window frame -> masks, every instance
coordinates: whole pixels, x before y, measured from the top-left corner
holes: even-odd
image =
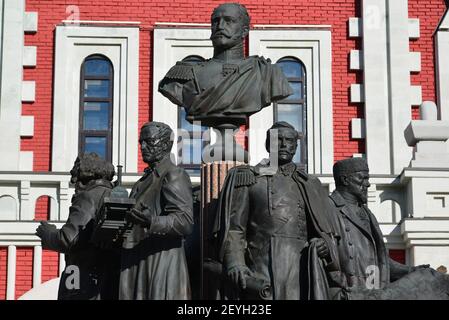
[[[110,59],[104,55],[98,54],[93,54],[86,57],[81,64],[80,81],[79,127],[79,154],[84,153],[86,144],[85,141],[87,137],[106,137],[106,149],[105,160],[112,163],[113,127],[113,105],[114,101],[113,97],[114,91],[114,68]],[[108,121],[108,130],[84,130],[84,104],[87,102],[105,102],[109,104]],[[84,97],[85,89],[84,82],[87,80],[108,80],[109,82],[108,98],[88,97]],[[109,65],[109,76],[85,76],[85,64],[88,60],[101,59],[107,61]]]
[[[248,54],[262,56],[275,61],[286,56],[294,56],[303,62],[307,70],[307,131],[308,157],[307,168],[309,174],[332,174],[332,169],[334,162],[334,132],[333,109],[332,64],[332,34],[330,25],[291,25],[285,26],[275,25],[254,25],[249,33]],[[273,119],[273,110],[271,105],[250,116],[249,125],[252,131],[260,134],[250,134],[249,141],[250,164],[255,165],[263,159],[268,157],[268,153],[265,148],[265,132],[271,127]]]
[[[289,83],[294,82],[298,82],[302,84],[301,88],[302,90],[302,99],[294,100],[288,100],[288,97],[284,99],[277,101],[273,103],[273,122],[278,122],[279,105],[297,105],[302,106],[302,132],[297,131],[299,135],[298,139],[300,142],[299,146],[300,150],[300,163],[296,163],[297,166],[306,172],[307,172],[308,163],[307,146],[307,80],[307,70],[303,62],[299,59],[295,57],[291,56],[280,57],[276,63],[287,61],[294,62],[298,63],[302,71],[302,78],[290,77],[286,77]]]

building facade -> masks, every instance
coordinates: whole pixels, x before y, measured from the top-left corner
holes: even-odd
[[[49,220],[60,225],[67,217],[73,190],[69,184],[69,171],[78,153],[84,151],[96,151],[116,165],[124,165],[124,185],[131,187],[145,167],[138,147],[138,132],[143,123],[150,120],[166,122],[174,129],[177,139],[173,149],[175,161],[187,169],[194,184],[199,184],[200,150],[207,141],[208,132],[197,123],[193,126],[183,121],[183,112],[157,92],[158,83],[177,60],[199,61],[212,57],[213,50],[210,40],[210,13],[222,1],[202,0],[135,0],[97,2],[86,0],[0,0],[0,175],[0,299],[16,299],[43,282],[57,277],[63,266],[63,257],[43,249],[34,233],[39,220]],[[251,17],[251,29],[245,42],[247,55],[261,55],[280,65],[294,90],[294,95],[250,117],[248,126],[241,128],[237,139],[248,148],[252,165],[267,156],[264,145],[265,132],[275,120],[288,120],[301,132],[300,149],[295,159],[311,174],[317,175],[330,192],[334,189],[332,166],[335,161],[350,157],[366,157],[372,177],[368,203],[380,223],[391,255],[396,259],[412,265],[429,263],[435,268],[449,265],[449,99],[449,15],[444,0],[319,0],[271,1],[242,0]]]

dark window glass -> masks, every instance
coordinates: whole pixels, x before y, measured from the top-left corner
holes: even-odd
[[[93,152],[97,153],[100,157],[104,158],[106,157],[107,147],[107,142],[106,137],[85,137],[85,148],[84,152],[88,153],[89,152]]]
[[[278,113],[277,121],[285,121],[289,123],[293,126],[294,126],[297,131],[302,132],[303,130],[303,122],[298,116],[298,114],[302,114],[302,105],[300,104],[282,104]]]
[[[303,83],[301,82],[288,81],[291,87],[293,90],[293,94],[286,98],[284,101],[302,101],[304,95],[303,92]]]
[[[90,58],[89,60],[85,61],[85,75],[88,76],[103,76],[108,77],[110,73],[110,62],[101,57],[97,57],[99,58]]]
[[[202,160],[202,152],[207,143],[203,139],[203,134],[208,128],[200,125],[199,123],[192,124],[185,120],[186,112],[184,108],[179,108],[178,117],[178,128],[183,130],[184,136],[179,139],[178,143],[181,144],[179,151],[180,165],[195,172],[199,172],[200,167]],[[189,56],[182,60],[185,62],[200,63],[206,60],[199,56]]]
[[[299,132],[300,136],[298,143],[298,148],[293,160],[297,164],[304,170],[307,171],[307,142],[306,138],[307,128],[307,122],[306,93],[306,71],[302,62],[296,58],[288,57],[280,59],[277,63],[287,78],[290,85],[293,90],[293,94],[286,98],[274,104],[274,121],[285,121],[291,124]]]
[[[79,149],[79,153],[94,152],[108,161],[112,161],[112,117],[113,95],[113,68],[111,62],[105,56],[95,55],[86,58],[81,67],[81,81],[80,104]]]
[[[109,96],[110,81],[108,80],[85,80],[84,83],[84,97],[106,98]]]
[[[298,62],[301,64],[299,61],[294,58],[282,58],[277,63],[287,78],[303,78],[303,68],[298,68]]]
[[[108,102],[85,102],[84,107],[83,130],[108,130],[109,122],[108,124],[109,117],[110,107]]]

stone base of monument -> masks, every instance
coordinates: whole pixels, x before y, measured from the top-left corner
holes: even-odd
[[[415,271],[391,283],[383,289],[355,289],[349,293],[349,299],[352,300],[449,300],[449,275],[443,274],[433,269],[429,268]]]
[[[218,161],[216,162],[203,164],[201,168],[201,211],[200,215],[201,255],[201,281],[200,298],[207,299],[215,299],[215,293],[219,284],[220,283],[213,284],[217,281],[216,277],[209,277],[207,273],[204,272],[203,262],[208,259],[215,257],[214,249],[211,243],[210,235],[215,219],[216,210],[219,194],[223,186],[227,174],[230,169],[236,166],[245,164],[241,162],[231,161]]]

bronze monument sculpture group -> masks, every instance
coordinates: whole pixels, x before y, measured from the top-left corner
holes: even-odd
[[[369,186],[369,168],[364,158],[354,158],[335,162],[333,171],[336,189],[330,196],[319,180],[301,169],[292,161],[298,146],[298,133],[290,123],[281,121],[274,123],[266,133],[266,149],[270,156],[255,166],[240,163],[228,172],[209,226],[205,226],[208,237],[202,238],[214,250],[205,258],[214,279],[209,281],[213,295],[199,297],[204,299],[327,300],[376,299],[449,299],[449,277],[425,265],[410,267],[390,259],[375,215],[367,208],[367,191]],[[65,253],[66,269],[62,272],[58,299],[153,300],[191,299],[193,287],[186,256],[199,257],[196,253],[186,252],[185,239],[194,231],[194,201],[191,181],[185,170],[173,164],[170,157],[173,141],[173,131],[168,125],[158,122],[148,122],[142,126],[139,140],[143,161],[148,165],[143,176],[135,183],[130,194],[121,186],[120,170],[115,185],[111,182],[115,173],[113,166],[95,154],[85,154],[78,157],[71,172],[75,192],[67,221],[61,229],[43,221],[35,233],[42,239],[42,247]],[[212,148],[212,161],[230,161],[245,162],[248,156],[236,156],[238,149],[231,132],[246,123],[248,117],[275,101],[289,96],[292,91],[280,68],[262,57],[245,57],[243,42],[249,31],[250,18],[244,6],[234,3],[219,5],[212,13],[211,25],[214,56],[202,63],[177,62],[159,83],[159,91],[172,102],[186,110],[186,120],[217,129],[223,135]],[[195,245],[188,250],[197,250]]]

